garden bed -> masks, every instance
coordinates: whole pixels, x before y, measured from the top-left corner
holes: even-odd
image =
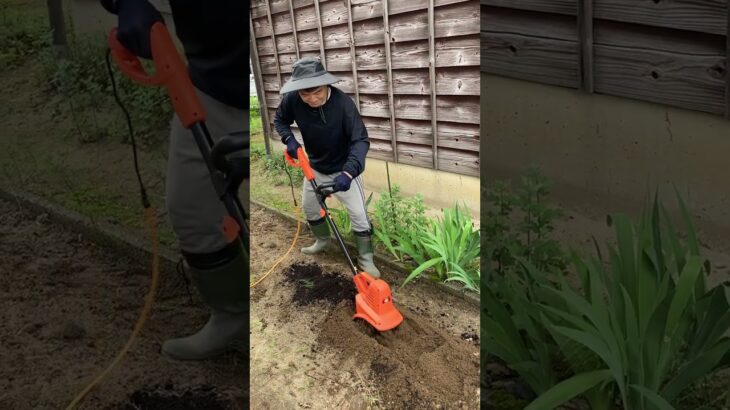
[[[128,338],[141,309],[150,282],[149,261],[131,259],[91,242],[80,234],[53,223],[48,216],[22,209],[16,203],[0,200],[0,270],[5,273],[0,281],[0,302],[4,308],[1,317],[0,378],[7,381],[0,399],[0,409],[63,408],[102,370],[109,364]],[[243,355],[229,354],[213,361],[184,363],[165,359],[158,351],[163,340],[193,331],[206,322],[208,312],[194,295],[191,301],[180,277],[163,276],[156,303],[143,331],[121,363],[106,380],[88,395],[81,408],[117,409],[199,408],[214,409],[243,408],[246,400]]]
[[[478,408],[479,398],[478,308],[465,300],[439,290],[421,280],[398,289],[403,274],[391,272],[387,267],[382,269],[383,277],[392,287],[395,303],[406,319],[397,329],[379,334],[362,322],[352,320],[354,285],[341,252],[334,247],[325,255],[317,258],[300,254],[299,248],[314,239],[303,224],[299,240],[294,249],[264,281],[251,290],[251,408],[323,408],[366,408]],[[276,214],[257,206],[252,208],[251,225],[252,279],[266,272],[289,248],[297,226]]]

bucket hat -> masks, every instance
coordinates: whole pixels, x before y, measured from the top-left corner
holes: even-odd
[[[280,94],[285,94],[289,92],[316,87],[335,83],[340,81],[340,79],[326,71],[319,59],[311,57],[305,57],[295,62],[292,68],[292,76],[284,85],[280,90]]]

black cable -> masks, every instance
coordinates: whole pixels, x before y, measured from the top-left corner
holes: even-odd
[[[293,180],[288,168],[289,167],[285,164],[284,168],[290,181],[290,184],[292,196],[295,208],[298,206],[297,203],[294,191],[293,184]]]
[[[139,169],[136,142],[134,136],[132,125],[131,116],[119,97],[113,72],[111,65],[110,55],[111,51],[108,47],[106,53],[106,63],[107,69],[112,86],[114,97],[118,105],[122,110],[124,112],[127,124],[133,152],[134,167],[137,179],[139,184],[142,203],[144,208],[150,208],[150,204],[141,176]]]

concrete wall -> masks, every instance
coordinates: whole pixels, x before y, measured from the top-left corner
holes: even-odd
[[[615,97],[588,94],[569,89],[514,80],[483,74],[481,78],[482,164],[482,177],[485,182],[522,175],[530,165],[536,165],[555,182],[554,196],[559,202],[595,218],[603,218],[607,212],[637,212],[646,198],[659,188],[668,208],[675,209],[673,185],[678,188],[696,216],[698,227],[706,234],[716,238],[730,238],[730,122],[718,116]]]
[[[469,208],[476,221],[479,217],[480,206],[479,189],[479,178],[440,171],[436,171],[421,167],[388,162],[388,168],[390,175],[391,185],[398,184],[403,195],[413,195],[420,193],[424,198],[424,202],[428,207],[438,208],[451,207],[458,202],[460,206],[465,203]],[[388,190],[388,182],[385,161],[369,158],[366,161],[366,170],[363,176],[365,183],[366,189],[379,193]]]

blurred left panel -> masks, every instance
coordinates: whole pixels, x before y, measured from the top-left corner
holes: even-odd
[[[0,408],[175,409],[232,409],[248,407],[248,282],[249,268],[248,221],[248,7],[245,2],[220,1],[215,8],[203,8],[203,0],[182,3],[154,0],[0,0],[0,306],[0,380],[5,380],[0,397]]]

